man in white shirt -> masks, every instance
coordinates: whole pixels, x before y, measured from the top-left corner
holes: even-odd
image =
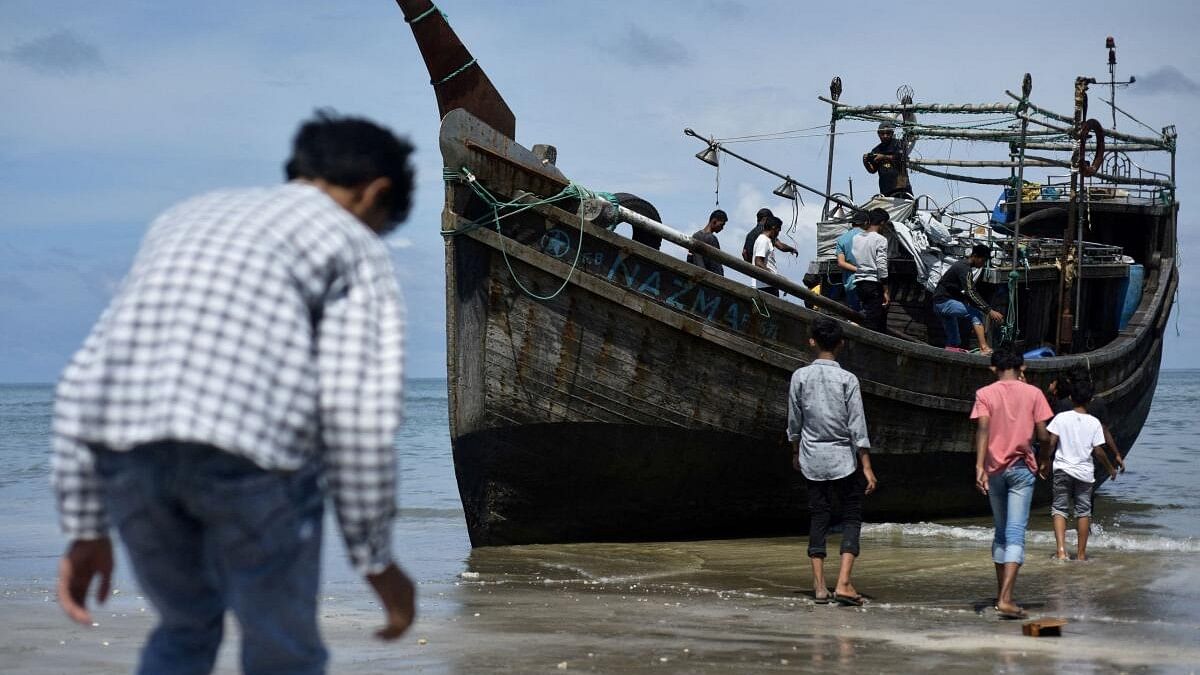
[[[775,258],[775,242],[781,232],[782,220],[774,216],[770,216],[764,226],[764,230],[756,239],[753,249],[753,264],[769,272],[779,274]],[[755,286],[759,291],[779,297],[780,293],[779,288],[757,279],[755,279]]]
[[[1052,515],[1057,547],[1056,559],[1068,560],[1065,548],[1066,520],[1073,500],[1077,521],[1077,560],[1087,560],[1086,549],[1090,525],[1092,497],[1095,479],[1094,458],[1101,462],[1114,481],[1117,475],[1104,450],[1105,438],[1101,421],[1087,413],[1086,407],[1093,397],[1090,381],[1072,385],[1071,400],[1075,408],[1060,413],[1052,419],[1047,428],[1050,433],[1050,441],[1040,461],[1039,474],[1045,479],[1050,456],[1053,456]]]

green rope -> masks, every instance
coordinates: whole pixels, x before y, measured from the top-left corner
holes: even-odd
[[[456,180],[465,182],[479,198],[491,208],[491,218],[472,222],[461,228],[450,231],[442,231],[443,236],[462,234],[489,224],[494,225],[496,232],[501,235],[500,249],[509,272],[517,286],[530,297],[542,301],[552,300],[565,289],[577,268],[581,257],[585,229],[584,206],[589,199],[601,197],[617,205],[616,197],[609,193],[593,192],[578,183],[572,182],[558,193],[548,198],[516,201],[502,201],[485,188],[468,168],[464,167],[457,172],[446,167],[443,171],[443,179],[449,181]],[[523,284],[513,268],[504,244],[504,239],[500,224],[501,220],[539,206],[551,205],[568,199],[577,199],[579,203],[577,214],[579,218],[579,243],[569,272],[559,287],[550,295],[541,295],[532,291]],[[502,215],[501,209],[513,209]]]
[[[750,298],[755,309],[759,314],[765,318],[770,318],[769,308],[766,303],[765,298],[763,298],[763,302],[761,308],[756,296],[752,296]],[[761,291],[755,291],[761,294]]]
[[[443,78],[439,80],[431,80],[430,84],[436,87],[445,83],[477,63],[477,59],[473,58],[468,62]]]
[[[411,19],[405,17],[405,22],[411,24],[415,24],[435,12],[440,10],[432,3],[430,8],[424,12]],[[441,12],[443,18],[447,18],[447,15],[443,12]]]

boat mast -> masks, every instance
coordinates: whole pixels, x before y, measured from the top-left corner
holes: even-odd
[[[831,105],[831,118],[829,136],[827,175],[825,190],[826,195],[832,194],[832,176],[836,135],[837,105]],[[842,82],[839,76],[834,76],[830,84],[830,96],[835,103],[839,100],[842,92]],[[827,195],[824,203],[822,213],[822,220],[827,220],[831,201]]]
[[[1014,192],[1016,198],[1015,203],[1013,229],[1013,245],[1011,263],[1010,280],[1017,279],[1020,256],[1020,235],[1024,181],[1023,177],[1026,161],[1026,145],[1028,126],[1028,116],[1027,103],[1032,87],[1032,78],[1030,73],[1025,73],[1022,83],[1022,100],[1018,108],[1018,115],[1021,119],[1019,153],[1017,164],[1016,183]],[[1014,344],[1017,339],[1018,326],[1014,317],[1006,317],[1006,325],[1011,326],[1008,337]],[[1018,287],[1014,281],[1009,287],[1010,312],[1015,313],[1015,309],[1018,305],[1015,296]]]
[[[430,83],[434,88],[441,118],[454,109],[462,108],[508,138],[515,139],[515,116],[486,74],[447,22],[444,14],[429,0],[396,0],[405,20],[410,26],[431,78]]]

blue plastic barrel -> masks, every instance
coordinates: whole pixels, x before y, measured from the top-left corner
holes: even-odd
[[[1143,264],[1131,264],[1128,277],[1119,287],[1118,302],[1122,303],[1119,318],[1118,330],[1124,329],[1128,324],[1140,301],[1143,289],[1145,272]]]
[[[1024,353],[1023,356],[1026,359],[1033,359],[1054,357],[1056,355],[1053,349],[1047,346],[1043,346],[1031,350]]]

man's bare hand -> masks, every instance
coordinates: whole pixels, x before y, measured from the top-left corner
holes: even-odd
[[[1003,322],[1004,318],[1003,314],[996,310],[992,309],[988,314],[991,319],[996,322]]]
[[[411,625],[415,616],[415,590],[411,580],[396,564],[391,564],[380,573],[367,576],[367,580],[384,606],[386,625],[375,634],[378,638],[389,641],[397,639],[405,633]]]
[[[99,583],[96,594],[97,604],[103,604],[109,595],[114,564],[111,541],[108,537],[94,540],[77,540],[72,542],[60,560],[57,585],[58,602],[73,621],[89,626],[93,621],[86,607],[86,595],[94,577],[99,576]]]
[[[864,494],[868,495],[873,493],[876,489],[877,485],[877,479],[872,469],[864,469],[864,476],[866,480],[866,484]]]

